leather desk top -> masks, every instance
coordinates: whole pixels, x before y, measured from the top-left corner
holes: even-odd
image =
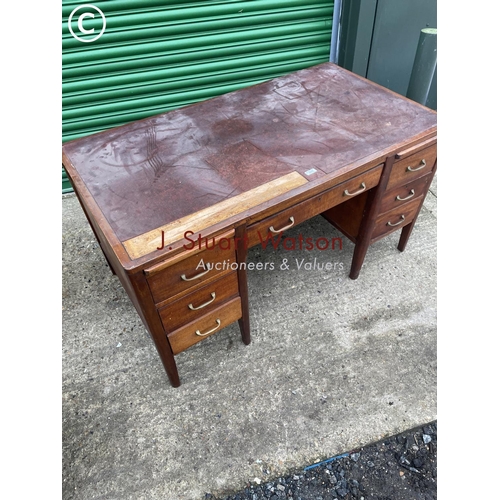
[[[249,193],[256,199],[245,208],[258,210],[259,196],[267,194],[260,201],[271,203],[273,195],[280,199],[321,185],[363,163],[380,161],[395,148],[427,137],[436,132],[436,113],[330,63],[326,63],[215,98],[66,143],[63,147],[63,163],[81,198],[93,200],[86,208],[96,220],[103,221],[117,242],[123,243],[150,232],[204,212],[215,206],[234,208],[228,215],[242,215],[233,207],[242,206],[238,197]],[[135,254],[125,244],[130,262],[143,256],[140,252]],[[128,260],[125,252],[120,260]]]

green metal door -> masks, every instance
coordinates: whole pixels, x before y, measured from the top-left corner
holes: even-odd
[[[339,65],[405,96],[406,95],[414,61],[421,29],[428,27],[437,27],[437,12],[436,0],[344,0],[343,4],[339,50]],[[437,109],[436,83],[437,71],[435,71],[426,106]]]
[[[102,31],[102,35],[93,42],[78,41],[70,32],[67,18],[83,3],[72,0],[63,0],[63,142],[212,97],[284,74],[327,61],[329,56],[333,8],[333,0],[209,0],[202,1],[120,0],[95,1],[92,5],[100,9],[105,17],[105,30],[102,18],[93,10],[94,17],[80,17],[88,8],[81,8],[74,13],[70,25],[76,35],[88,40]],[[72,190],[63,171],[63,192]]]

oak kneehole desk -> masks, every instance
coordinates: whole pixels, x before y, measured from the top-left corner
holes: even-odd
[[[249,309],[245,263],[248,248],[267,238],[320,214],[356,244],[349,277],[357,279],[369,245],[394,231],[402,229],[398,247],[403,252],[436,169],[436,113],[333,64],[326,63],[199,103],[66,143],[63,147],[63,163],[89,222],[112,270],[119,278],[152,337],[173,387],[181,385],[174,356],[237,320],[244,344],[250,343]]]

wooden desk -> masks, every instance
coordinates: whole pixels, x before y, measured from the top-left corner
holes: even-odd
[[[238,319],[243,342],[250,343],[249,311],[246,272],[246,249],[320,213],[356,244],[349,277],[357,278],[369,245],[394,231],[402,229],[398,250],[404,250],[436,168],[436,113],[328,62],[223,96],[66,143],[63,147],[63,164],[109,264],[122,283],[154,341],[173,387],[181,385],[174,356]]]

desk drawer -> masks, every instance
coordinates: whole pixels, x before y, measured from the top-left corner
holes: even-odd
[[[384,213],[396,207],[400,207],[405,203],[422,195],[426,194],[427,185],[431,180],[432,174],[428,174],[413,181],[400,186],[398,186],[389,191],[384,194],[379,212]]]
[[[236,298],[211,312],[192,322],[168,335],[168,338],[174,355],[178,354],[193,345],[221,330],[242,317],[241,302],[240,298]]]
[[[212,311],[224,303],[228,300],[238,296],[238,281],[236,271],[232,273],[208,284],[202,287],[159,309],[159,313],[167,334],[174,331],[187,323],[194,321],[198,318]]]
[[[230,240],[230,248],[226,249],[222,249],[219,245],[212,249],[193,254],[180,261],[165,268],[157,272],[147,273],[147,280],[154,299],[155,303],[160,303],[207,281],[231,272],[231,265],[236,262],[236,258],[234,244],[234,240]]]
[[[248,236],[249,246],[253,246],[260,243],[265,242],[269,237],[275,239],[280,233],[314,216],[326,211],[330,208],[356,196],[376,186],[379,181],[383,167],[383,165],[379,165],[372,169],[332,188],[323,193],[254,224],[248,227]]]
[[[377,218],[375,228],[372,235],[372,239],[376,239],[393,231],[400,229],[412,221],[416,214],[422,200],[422,196],[421,196],[406,203],[400,207],[397,207],[390,211],[382,214]]]
[[[437,143],[420,150],[415,153],[395,161],[393,165],[388,184],[386,189],[388,190],[398,185],[407,183],[423,176],[430,172],[433,168],[437,157]]]

